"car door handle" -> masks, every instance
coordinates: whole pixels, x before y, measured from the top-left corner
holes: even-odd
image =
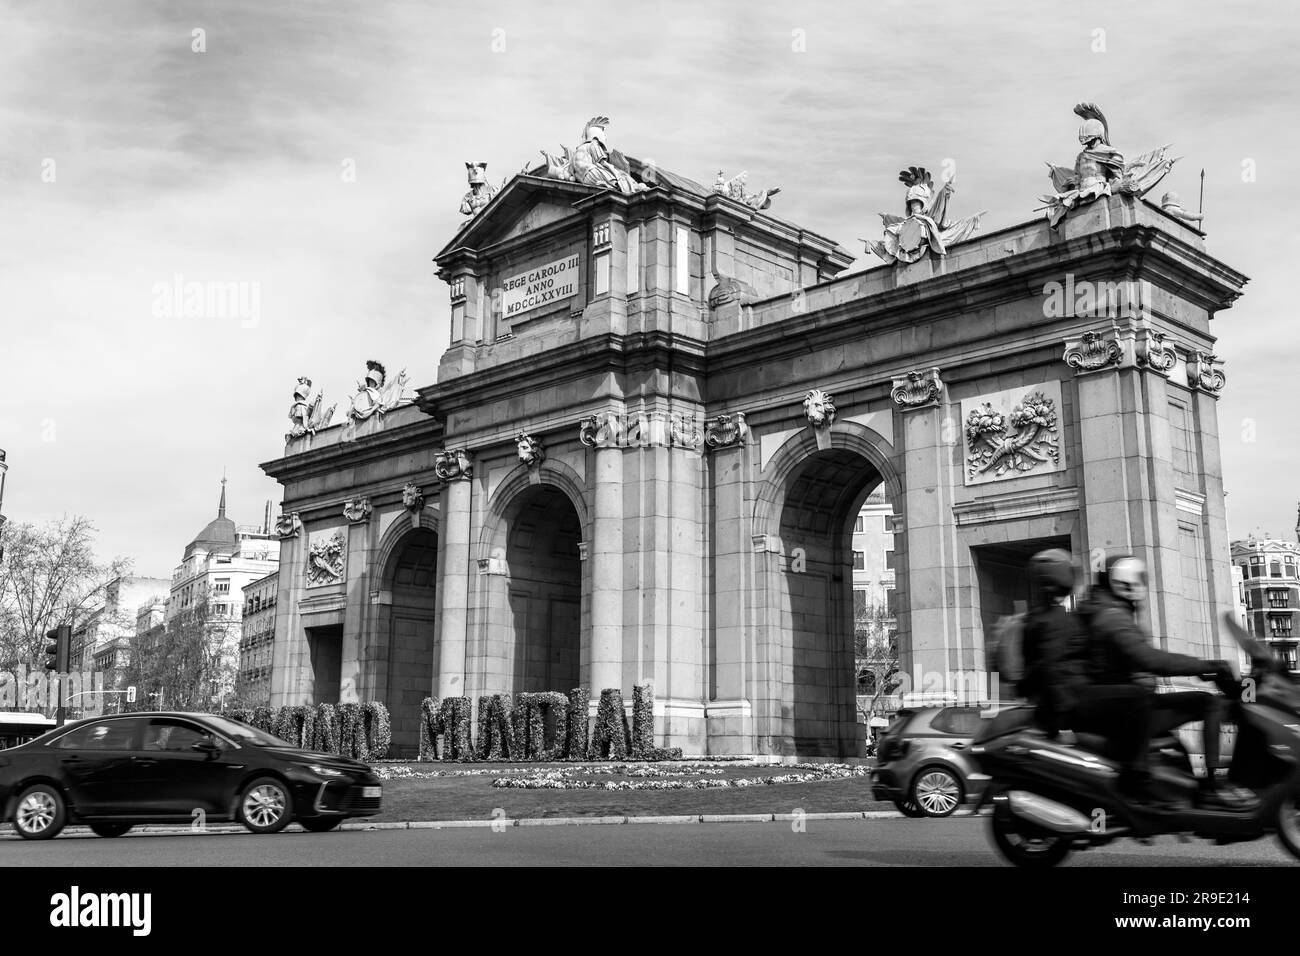
[[[951,748],[957,750],[963,750],[968,748],[968,744],[961,742],[956,742],[951,744]]]
[[[157,765],[158,761],[152,758],[133,758],[133,763],[142,767],[151,767]]]
[[[82,759],[78,755],[72,754],[60,758],[62,763],[71,763],[78,762]]]

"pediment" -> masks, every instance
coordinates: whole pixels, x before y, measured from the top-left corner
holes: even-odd
[[[521,174],[512,179],[479,213],[467,222],[436,258],[440,259],[457,249],[479,249],[578,215],[572,205],[579,200],[600,191],[592,187],[535,176]]]

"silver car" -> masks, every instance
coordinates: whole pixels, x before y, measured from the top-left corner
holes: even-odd
[[[971,741],[983,724],[982,709],[974,706],[930,706],[902,709],[877,742],[877,762],[871,777],[874,799],[892,801],[901,813],[911,817],[943,817],[951,815],[965,800],[977,801],[989,778],[978,770],[968,751]]]

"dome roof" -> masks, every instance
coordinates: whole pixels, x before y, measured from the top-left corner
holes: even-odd
[[[218,552],[233,553],[237,543],[236,524],[226,516],[225,478],[222,479],[222,488],[217,517],[207,524],[199,533],[186,549],[187,556],[197,550],[203,550],[209,553]]]

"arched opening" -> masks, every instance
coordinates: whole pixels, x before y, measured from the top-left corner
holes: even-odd
[[[438,535],[427,527],[410,531],[390,559],[385,577],[385,588],[390,596],[385,687],[377,694],[390,711],[392,730],[392,753],[396,756],[412,754],[418,751],[420,705],[424,698],[432,695],[435,660],[435,637]]]
[[[862,597],[855,594],[855,530],[869,494],[883,483],[877,467],[861,455],[838,447],[813,453],[790,472],[784,484],[779,526],[785,561],[781,572],[782,626],[788,635],[792,684],[789,697],[793,751],[800,756],[853,756],[858,750],[858,681],[855,641],[861,615],[857,613]],[[883,532],[883,515],[876,517]]]
[[[579,685],[581,672],[581,616],[582,566],[578,545],[583,533],[576,508],[564,492],[552,485],[535,485],[523,491],[507,504],[489,561],[489,570],[498,574],[491,590],[490,643],[500,648],[500,660],[489,660],[488,689],[518,692],[567,691]],[[502,644],[497,644],[496,633],[502,636]]]

